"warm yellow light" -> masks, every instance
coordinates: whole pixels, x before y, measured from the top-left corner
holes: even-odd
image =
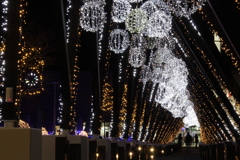
[[[99,153],[96,153],[96,157],[99,157]]]
[[[161,153],[164,154],[164,150],[162,150]]]
[[[153,147],[149,149],[151,150],[149,151],[154,152],[154,148]]]
[[[138,149],[140,152],[142,148],[139,146]]]
[[[152,159],[154,159],[154,156],[152,155],[149,157]]]
[[[118,160],[119,156],[117,152],[116,157],[117,160]]]

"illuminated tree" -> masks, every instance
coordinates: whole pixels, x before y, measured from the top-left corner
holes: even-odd
[[[44,85],[50,82],[49,77],[43,77],[43,72],[44,68],[48,68],[52,66],[57,64],[56,57],[55,59],[53,54],[54,48],[54,42],[53,44],[54,37],[51,30],[48,31],[43,28],[37,27],[35,23],[30,23],[26,29],[23,32],[21,48],[19,55],[18,67],[20,80],[19,83],[19,96],[25,96],[40,94],[43,90],[44,92]]]

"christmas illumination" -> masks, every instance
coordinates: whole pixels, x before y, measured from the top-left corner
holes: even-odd
[[[152,14],[153,13],[157,11],[157,7],[155,5],[152,1],[147,1],[143,3],[140,7],[140,9],[144,10],[147,14],[147,18],[149,19],[149,18]]]
[[[4,83],[5,79],[4,75],[5,71],[5,58],[4,58],[6,47],[5,42],[6,41],[5,36],[0,34],[0,43],[1,41],[0,50],[0,103],[1,105],[3,101],[4,87]],[[3,32],[6,32],[7,30],[7,25],[8,19],[7,21],[8,5],[8,0],[3,0],[1,8],[2,8],[1,13],[1,18],[0,16],[1,24],[1,28]],[[1,124],[2,116],[2,108],[0,108],[0,122]]]
[[[130,48],[129,58],[129,62],[133,68],[134,67],[137,68],[143,65],[146,59],[146,53],[141,48],[137,48],[138,47],[134,48]]]
[[[172,18],[171,16],[166,14],[165,12],[157,10],[159,11],[155,11],[157,12],[152,13],[147,24],[147,28],[146,33],[149,37],[155,37],[162,38],[168,35],[168,32],[171,30],[172,26]]]
[[[110,36],[109,45],[110,50],[114,51],[114,53],[122,53],[128,48],[129,44],[129,35],[127,31],[122,29],[115,29],[111,32]]]
[[[112,18],[113,22],[120,23],[124,22],[126,18],[126,17],[129,13],[132,7],[128,1],[124,0],[115,0],[113,1],[112,14]]]
[[[106,21],[106,14],[104,11],[104,7],[105,3],[103,2],[98,1],[94,2],[95,1],[88,1],[90,2],[85,2],[85,4],[81,7],[80,11],[81,13],[80,20],[80,24],[83,29],[90,32],[95,32],[99,30],[102,30]]]
[[[206,1],[207,0],[190,0],[192,1],[186,0],[180,0],[182,1],[176,0],[167,0],[167,4],[171,7],[170,8],[175,15],[181,17],[188,17],[195,13],[198,9],[202,8],[202,7]]]
[[[67,0],[68,6],[67,4],[66,11],[66,18],[67,16],[66,24],[66,28],[67,36],[66,34],[67,39],[66,40],[68,44],[69,42],[69,38],[70,24],[69,26],[70,22],[70,9],[72,8],[71,4],[71,0]]]
[[[138,9],[132,9],[130,13],[128,14],[126,19],[125,21],[126,29],[132,33],[140,33],[145,29],[147,21],[147,15],[146,11],[145,11],[141,9],[137,8]]]

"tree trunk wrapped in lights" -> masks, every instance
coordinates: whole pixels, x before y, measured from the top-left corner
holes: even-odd
[[[6,42],[5,43],[6,47],[5,54],[5,62],[6,60],[4,78],[5,78],[4,87],[5,91],[4,93],[6,94],[6,88],[9,87],[13,89],[12,91],[13,91],[10,95],[9,99],[5,100],[6,96],[7,95],[3,95],[3,103],[1,104],[2,110],[2,118],[5,120],[17,120],[17,116],[16,113],[18,110],[14,103],[16,102],[15,98],[17,98],[17,92],[16,94],[17,88],[16,88],[18,81],[18,75],[17,66],[19,46],[18,46],[20,34],[19,28],[21,20],[20,18],[19,20],[20,1],[11,1],[11,7],[8,8],[6,17],[7,21],[7,31],[5,34],[4,38],[7,40],[2,43]]]

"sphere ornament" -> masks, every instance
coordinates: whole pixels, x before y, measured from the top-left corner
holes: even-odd
[[[128,15],[127,16],[127,17],[125,21],[126,29],[130,31],[132,33],[140,33],[145,29],[147,21],[147,15],[146,11],[142,10],[143,9],[135,8],[137,9],[132,9]]]
[[[29,74],[28,72],[28,76],[25,80],[26,84],[29,86],[36,86],[37,85],[39,81],[39,77],[37,73],[30,72]]]
[[[123,53],[128,47],[130,42],[129,39],[129,35],[127,31],[122,29],[114,29],[110,34],[109,46],[110,50],[111,50],[115,53]]]
[[[160,83],[163,77],[162,74],[162,69],[160,68],[155,68],[157,69],[153,69],[152,72],[151,77],[151,81],[155,84],[159,83],[159,81]]]
[[[105,3],[100,1],[88,1],[90,2],[85,2],[85,4],[81,7],[80,12],[81,13],[80,20],[80,24],[82,28],[86,31],[93,32],[98,32],[96,31],[101,30],[104,28],[104,24],[106,21],[106,14],[104,10],[104,7]]]
[[[207,0],[190,0],[192,1],[186,0],[167,0],[167,4],[170,6],[170,10],[171,9],[173,14],[179,17],[184,17],[188,18],[189,16],[193,14],[199,9],[203,6],[206,1]]]
[[[165,12],[159,10],[155,12],[154,12],[149,19],[149,20],[147,24],[147,29],[146,34],[150,37],[155,37],[162,38],[168,35],[170,30],[171,30],[172,26],[172,18],[171,16],[166,14]]]
[[[171,50],[166,47],[162,48],[158,48],[155,52],[152,59],[151,63],[153,68],[161,68],[165,65],[164,64],[168,63],[169,60],[173,58],[172,54],[172,50]]]
[[[158,38],[152,37],[147,37],[146,40],[146,48],[152,50],[157,46],[157,44]]]
[[[166,47],[170,49],[170,50],[174,50],[176,47],[176,42],[175,38],[171,32],[170,30],[169,35],[168,33],[165,37],[161,38],[157,38],[156,46],[159,48],[162,48]]]
[[[169,5],[168,7],[167,3],[162,0],[148,0],[151,1],[157,8],[157,10],[165,12],[165,14],[170,15],[171,15],[171,11]]]
[[[143,66],[146,60],[146,55],[144,51],[145,50],[143,50],[140,48],[136,47],[132,48],[131,46],[129,56],[129,62],[132,67],[137,68]]]
[[[148,20],[152,13],[153,13],[157,11],[157,8],[152,1],[147,1],[143,3],[140,7],[140,9],[144,10],[145,12],[146,10]]]
[[[128,1],[124,0],[114,0],[112,8],[112,18],[113,22],[120,23],[124,22],[126,18],[126,17],[129,13],[132,7],[130,3]]]
[[[144,34],[139,33],[141,34],[132,34],[131,41],[130,43],[132,48],[142,48],[144,50],[146,46],[146,40],[144,36],[142,35]]]
[[[142,2],[142,0],[127,0],[131,3],[137,3]]]

